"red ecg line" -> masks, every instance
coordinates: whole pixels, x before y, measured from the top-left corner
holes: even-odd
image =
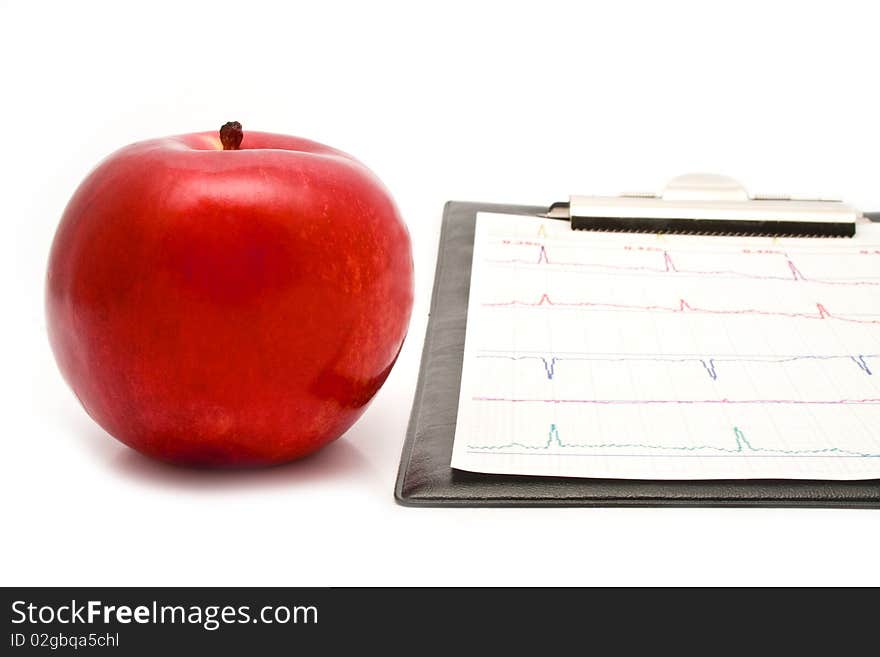
[[[767,275],[755,274],[733,270],[702,270],[682,269],[677,267],[668,250],[663,252],[664,267],[620,265],[574,261],[563,261],[551,260],[544,245],[540,245],[537,260],[526,260],[517,258],[498,260],[487,260],[491,263],[498,264],[546,265],[624,271],[676,274],[677,273],[710,276],[733,276],[746,279],[803,282],[809,282],[818,284],[852,286],[880,286],[880,281],[864,280],[855,280],[849,281],[818,279],[810,278],[804,275],[789,257],[785,255],[786,262],[789,273],[785,275]]]
[[[648,305],[637,305],[587,301],[571,302],[561,302],[551,300],[547,293],[543,293],[537,302],[514,300],[503,302],[491,302],[481,304],[487,307],[543,307],[580,308],[601,310],[708,314],[719,315],[754,315],[823,320],[827,319],[862,324],[880,324],[880,319],[863,319],[831,314],[822,303],[816,302],[816,312],[788,312],[772,311],[748,308],[744,309],[711,309],[692,306],[684,299],[680,299],[678,306]]]

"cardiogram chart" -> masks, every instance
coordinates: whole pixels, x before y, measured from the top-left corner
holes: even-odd
[[[787,238],[662,235],[573,231],[565,221],[480,212],[477,219],[461,389],[452,464],[457,469],[516,474],[653,479],[754,478],[880,479],[880,225],[860,225],[855,238]]]

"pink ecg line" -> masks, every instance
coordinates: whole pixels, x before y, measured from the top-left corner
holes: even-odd
[[[837,405],[870,404],[880,403],[880,398],[821,400],[763,399],[732,400],[727,398],[717,399],[687,400],[663,399],[562,399],[540,398],[515,398],[480,396],[473,396],[474,401],[493,402],[526,403],[579,404],[614,405],[639,404],[677,404],[686,405],[709,404],[785,404],[808,405]]]
[[[756,309],[710,309],[693,306],[684,299],[680,299],[678,306],[648,305],[638,305],[588,301],[568,302],[553,301],[547,293],[543,293],[537,302],[515,300],[500,302],[488,302],[481,305],[488,307],[547,307],[580,308],[601,310],[708,314],[719,315],[754,315],[823,320],[828,319],[863,324],[880,324],[880,320],[874,319],[863,319],[831,314],[822,303],[816,302],[816,313],[771,311]]]
[[[785,275],[767,275],[755,274],[733,270],[707,270],[685,269],[677,267],[669,252],[663,251],[663,267],[604,264],[605,263],[589,263],[578,261],[563,261],[551,260],[544,245],[540,245],[537,260],[528,260],[517,258],[487,261],[496,264],[544,265],[600,269],[607,270],[674,274],[678,273],[708,276],[733,276],[746,279],[803,282],[830,285],[857,286],[880,286],[880,281],[864,280],[854,280],[850,281],[810,278],[804,275],[789,257],[785,255],[786,262],[789,273]],[[535,243],[527,243],[531,245],[538,245]]]

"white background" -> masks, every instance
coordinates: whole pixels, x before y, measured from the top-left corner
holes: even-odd
[[[658,188],[671,176],[690,171],[726,172],[756,191],[837,194],[866,209],[880,209],[880,117],[878,17],[872,3],[745,2],[487,3],[264,3],[242,0],[237,3],[76,3],[1,2],[0,205],[2,209],[2,408],[0,581],[4,584],[185,585],[506,584],[880,584],[880,517],[876,511],[768,509],[413,509],[395,506],[392,490],[413,394],[426,321],[443,202],[453,198],[543,204],[575,192],[603,193]],[[55,226],[76,185],[99,159],[125,143],[156,136],[211,129],[235,119],[247,128],[301,135],[344,149],[371,166],[392,190],[412,233],[416,271],[416,301],[409,336],[399,363],[363,419],[342,438],[311,459],[274,469],[236,473],[191,472],[151,462],[117,443],[89,420],[59,376],[48,347],[42,305],[44,265]]]

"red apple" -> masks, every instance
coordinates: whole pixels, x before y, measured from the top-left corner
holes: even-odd
[[[210,466],[247,466],[279,463],[307,455],[341,435],[360,416],[391,370],[404,339],[412,307],[413,281],[409,234],[388,192],[369,169],[345,153],[306,139],[267,133],[242,132],[239,123],[229,123],[217,133],[198,133],[140,142],[117,151],[98,165],[75,192],[58,227],[49,259],[46,300],[49,338],[61,371],[88,414],[115,438],[145,454],[175,463]]]

